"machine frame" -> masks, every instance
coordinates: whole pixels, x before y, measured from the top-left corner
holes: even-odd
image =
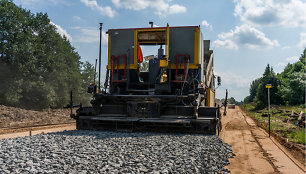
[[[170,27],[167,23],[167,27],[145,28],[112,29],[108,30],[108,63],[106,71],[106,76],[104,88],[101,92],[94,84],[88,88],[88,92],[94,94],[91,101],[92,107],[80,107],[77,111],[76,115],[71,116],[77,120],[77,129],[127,129],[132,130],[177,131],[216,134],[220,131],[220,108],[215,105],[215,77],[213,73],[213,51],[208,49],[210,42],[203,39],[199,26]],[[141,45],[160,45],[157,56],[153,59],[149,61],[149,71],[146,73],[139,71],[139,58],[140,54],[139,50]],[[163,54],[163,45],[165,45],[165,54]]]

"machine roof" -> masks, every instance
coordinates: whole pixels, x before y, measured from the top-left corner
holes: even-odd
[[[112,29],[108,29],[108,31],[115,30],[140,30],[155,29],[165,29],[168,27],[156,27],[150,28],[152,27],[148,27],[146,28],[126,28]],[[200,29],[200,26],[173,26],[168,28],[182,28],[195,27],[199,27]]]

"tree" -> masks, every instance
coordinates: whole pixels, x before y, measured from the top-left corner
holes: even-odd
[[[261,81],[261,78],[259,78],[257,79],[253,81],[252,81],[249,92],[250,92],[250,96],[248,100],[251,102],[253,102],[255,100],[257,89]]]
[[[252,97],[249,96],[245,97],[243,101],[244,103],[248,103],[252,102],[251,98]]]
[[[278,91],[278,87],[280,84],[280,83],[273,70],[268,64],[264,72],[263,76],[260,80],[260,82],[256,91],[257,108],[265,108],[263,107],[267,106],[268,100],[267,96],[268,94],[267,89],[264,87],[268,84],[272,84],[272,88],[270,90],[270,98],[271,104],[281,104],[282,102],[281,98],[279,95]]]
[[[51,24],[47,14],[41,13],[34,14],[15,5],[12,1],[6,0],[0,0],[0,92],[0,104],[35,109],[40,109],[50,107],[61,107],[69,102],[69,91],[74,90],[74,102],[82,102],[86,96],[86,89],[83,82],[89,78],[87,74],[94,70],[86,63],[85,71],[81,70],[83,65],[78,54],[67,39],[56,32],[55,26]]]
[[[294,105],[305,104],[305,96],[306,96],[305,92],[306,76],[305,72],[306,60],[305,56],[306,54],[306,48],[305,48],[298,62],[291,64],[289,62],[282,73],[275,75],[272,68],[268,64],[263,74],[263,77],[257,79],[252,82],[250,88],[250,96],[247,96],[244,100],[245,104],[256,100],[258,108],[264,108],[267,104],[267,90],[265,87],[266,84],[272,84],[271,95],[271,104],[279,104]]]
[[[294,105],[301,104],[305,103],[305,86],[306,82],[305,67],[305,55],[306,49],[304,49],[304,51],[299,60],[299,61],[293,64],[288,64],[285,68],[283,72],[279,75],[279,79],[281,80],[281,85],[279,88],[280,94],[284,102],[288,105]]]
[[[98,80],[95,74],[94,66],[88,62],[86,60],[86,62],[81,64],[82,66],[81,71],[81,75],[82,83],[81,90],[80,92],[84,94],[80,96],[80,103],[82,103],[84,105],[89,105],[89,101],[90,101],[91,94],[84,93],[86,92],[88,87],[91,83],[96,83],[97,85]]]
[[[236,99],[235,101],[234,97],[230,97],[228,100],[228,103],[231,104],[235,104],[236,103]]]

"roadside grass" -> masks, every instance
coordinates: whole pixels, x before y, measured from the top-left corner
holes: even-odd
[[[291,118],[290,116],[292,111],[299,113],[302,111],[305,112],[305,107],[303,106],[272,106],[270,110],[271,126],[271,132],[277,133],[278,134],[285,138],[286,138],[290,141],[297,142],[295,143],[305,144],[305,138],[306,140],[305,132],[305,128],[302,128],[295,125],[297,121],[297,120]],[[267,108],[260,110],[256,110],[255,105],[256,104],[252,103],[250,104],[245,104],[241,105],[248,114],[254,118],[259,121],[266,130],[268,130],[268,117],[264,117],[261,115],[266,114],[268,115],[268,110]]]
[[[298,131],[296,131],[292,133],[292,137],[290,137],[294,140],[298,140],[298,143],[305,144],[305,129],[305,128]]]

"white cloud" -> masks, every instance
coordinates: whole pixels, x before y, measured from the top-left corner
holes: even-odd
[[[109,18],[113,18],[114,17],[116,13],[111,7],[107,6],[104,7],[99,5],[98,4],[96,0],[79,0],[87,6],[91,8],[92,10],[96,10],[96,11],[100,12],[101,15],[111,17]]]
[[[69,35],[67,31],[60,26],[52,22],[49,23],[55,26],[58,33],[63,37],[64,36],[71,42],[72,41],[72,37]]]
[[[306,2],[303,0],[234,0],[235,4],[236,3],[234,15],[239,16],[242,21],[247,23],[254,24],[260,26],[276,26],[293,27],[297,27],[301,26],[306,28]]]
[[[236,25],[235,30],[230,30],[230,31],[226,33],[222,33],[218,35],[218,39],[212,44],[217,47],[224,47],[230,49],[237,49],[241,45],[245,46],[249,48],[260,48],[258,47],[267,48],[276,46],[280,46],[277,40],[270,40],[270,39],[266,37],[264,33],[249,25],[243,25],[241,26],[237,26]]]
[[[26,5],[38,3],[41,1],[39,0],[21,0],[20,2],[24,5]]]
[[[299,60],[299,57],[297,56],[294,56],[286,58],[286,61],[290,62],[288,63],[293,63]]]
[[[275,72],[278,73],[282,72],[289,62],[291,64],[296,62],[300,59],[299,58],[298,56],[291,56],[293,57],[289,57],[285,58],[285,60],[276,64],[273,66],[271,67],[273,67]]]
[[[150,1],[140,0],[112,0],[112,2],[116,7],[120,8],[124,8],[134,10],[141,10],[145,9],[150,6]]]
[[[176,4],[172,5],[169,7],[169,14],[173,14],[184,13],[187,11],[186,8],[186,7]]]
[[[290,49],[292,47],[288,46],[284,46],[281,48],[285,50],[286,49]]]
[[[43,0],[45,1],[39,0],[15,0],[14,3],[17,3],[22,5],[23,6],[29,6],[33,7],[33,5],[37,6],[38,5],[56,5],[61,4],[68,5],[68,2],[65,0]]]
[[[279,73],[283,71],[285,67],[288,63],[282,62],[277,63],[276,65],[272,66],[272,67],[274,71],[274,72]]]
[[[98,28],[90,27],[85,28],[83,27],[74,27],[72,28],[78,31],[78,37],[75,37],[74,42],[85,43],[99,43],[100,39],[100,32]],[[103,46],[107,46],[108,42],[108,36],[103,30],[102,35],[102,44]]]
[[[221,87],[217,89],[216,96],[218,98],[224,98],[225,96],[225,89],[229,90],[228,91],[228,95],[230,96],[233,96],[235,99],[239,101],[244,99],[245,96],[249,95],[249,87],[251,83],[257,77],[253,76],[250,76],[238,74],[231,72],[216,72],[215,70],[215,74],[218,74],[216,75],[221,76]]]
[[[73,16],[73,19],[76,21],[82,21],[82,18],[78,16]]]
[[[252,80],[252,78],[235,74],[231,72],[215,72],[215,74],[221,77],[222,83],[225,86],[235,86],[239,88],[249,87],[250,84]]]
[[[217,40],[213,42],[213,44],[215,47],[219,47],[224,48],[237,50],[238,49],[238,45],[232,41],[228,39],[224,40],[221,40],[217,39]]]
[[[186,7],[176,4],[171,5],[169,4],[171,0],[112,0],[113,4],[118,8],[122,8],[139,11],[140,10],[142,10],[150,8],[154,9],[156,14],[160,15],[171,14],[185,13],[187,11]]]
[[[211,31],[212,29],[212,25],[210,24],[205,20],[203,20],[201,24],[202,24],[202,26],[209,28]]]
[[[306,47],[306,33],[300,33],[300,42],[298,44],[299,47],[303,49],[305,49]]]

